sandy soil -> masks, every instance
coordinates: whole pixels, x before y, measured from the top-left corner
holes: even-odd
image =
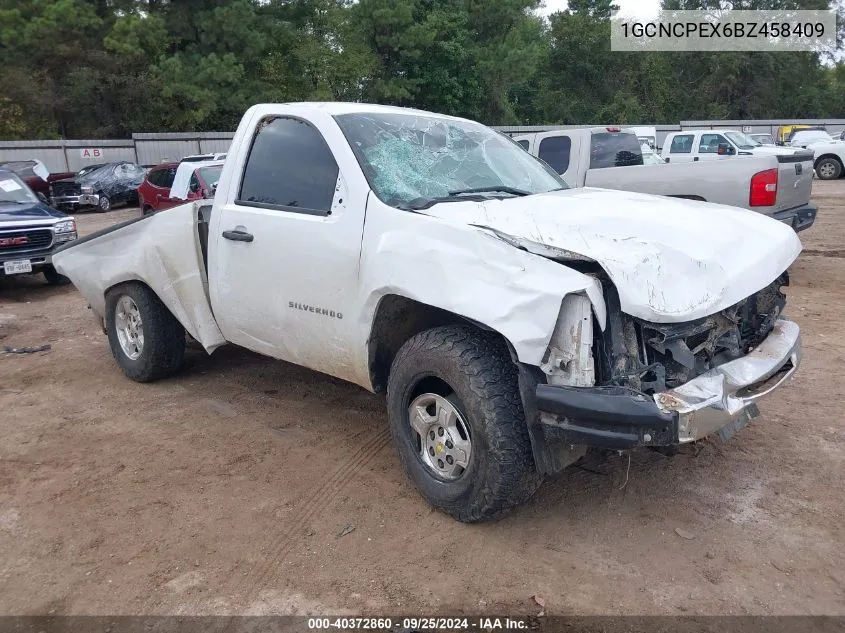
[[[0,355],[0,614],[146,614],[407,613],[482,612],[537,613],[532,595],[544,596],[548,614],[845,614],[845,434],[841,415],[845,392],[845,181],[814,184],[814,200],[822,207],[816,226],[801,235],[807,250],[793,267],[788,312],[804,329],[805,361],[794,382],[763,404],[763,415],[726,444],[704,443],[671,459],[647,450],[628,456],[599,457],[549,480],[525,507],[497,523],[467,527],[431,510],[404,479],[388,436],[382,398],[317,373],[228,347],[210,357],[191,349],[186,369],[176,378],[146,386],[130,382],[117,368],[84,300],[72,287],[50,288],[37,277],[0,281],[0,345],[29,346],[51,343],[52,351],[26,356]],[[83,233],[138,215],[137,209],[77,216]]]

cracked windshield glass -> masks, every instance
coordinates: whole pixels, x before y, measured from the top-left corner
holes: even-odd
[[[568,188],[566,184],[553,170],[506,137],[485,126],[467,121],[438,117],[387,113],[341,114],[336,119],[354,150],[371,186],[382,201],[399,208],[418,209],[440,202],[521,196]]]

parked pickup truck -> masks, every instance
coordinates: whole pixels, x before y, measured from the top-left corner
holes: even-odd
[[[53,258],[103,320],[115,361],[129,378],[143,382],[174,374],[182,364],[187,332],[210,352],[228,342],[386,393],[389,428],[406,474],[431,504],[464,522],[490,518],[530,497],[543,477],[579,460],[589,448],[673,447],[716,434],[727,439],[758,413],[757,402],[795,373],[802,353],[798,325],[783,316],[787,270],[802,248],[796,233],[781,223],[744,209],[622,191],[568,187],[559,175],[498,132],[467,120],[400,108],[352,103],[259,104],[247,110],[234,137],[213,201],[197,201],[138,218],[76,241]]]
[[[743,207],[762,213],[790,225],[797,232],[809,228],[814,222],[818,209],[810,203],[812,183],[812,153],[776,148],[785,155],[744,157],[740,160],[720,161],[697,164],[680,164],[644,165],[641,145],[635,134],[615,128],[585,128],[553,131],[514,136],[514,140],[531,153],[545,161],[572,187],[591,186],[662,195]]]
[[[830,141],[815,142],[807,147],[814,155],[814,161],[815,171],[819,178],[823,180],[834,180],[840,178],[845,172],[845,143],[841,140],[836,139]]]
[[[56,285],[68,283],[68,279],[57,272],[52,266],[52,256],[58,247],[77,238],[75,219],[45,205],[22,179],[12,171],[0,169],[0,275],[12,275],[42,273],[48,283]]]
[[[662,150],[662,157],[668,162],[691,162],[720,160],[735,156],[791,156],[800,150],[790,147],[780,147],[773,145],[766,145],[738,130],[718,129],[705,129],[701,130],[687,130],[671,133],[666,137]]]

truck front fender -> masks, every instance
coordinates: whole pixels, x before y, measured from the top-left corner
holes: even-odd
[[[419,214],[396,212],[401,216],[402,227],[384,227],[370,215],[364,237],[361,265],[362,298],[359,331],[366,333],[361,343],[366,348],[373,343],[371,329],[380,301],[387,295],[396,295],[473,321],[499,333],[507,340],[522,363],[539,367],[552,337],[564,297],[572,293],[585,293],[589,298],[601,327],[605,321],[605,306],[600,283],[594,278],[554,261],[522,250],[480,228],[449,222]]]

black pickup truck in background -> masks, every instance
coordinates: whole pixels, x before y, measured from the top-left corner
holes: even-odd
[[[82,208],[91,207],[100,212],[109,211],[114,205],[123,204],[134,206],[138,204],[138,188],[143,181],[146,173],[143,168],[132,162],[123,161],[88,166],[79,171],[74,177],[50,182],[51,204],[57,209],[74,211]]]
[[[76,224],[73,218],[44,204],[22,179],[11,171],[0,168],[0,276],[43,273],[48,283],[55,285],[68,283],[68,279],[56,271],[52,264],[52,254],[62,245],[77,238]]]

